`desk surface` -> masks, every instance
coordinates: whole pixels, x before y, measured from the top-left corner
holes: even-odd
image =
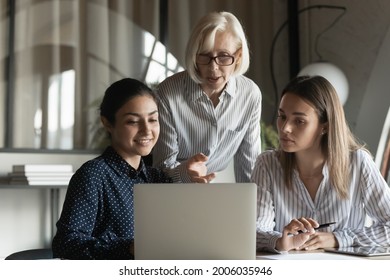
[[[358,256],[342,254],[326,252],[323,250],[316,250],[312,251],[292,251],[280,254],[276,254],[267,252],[258,252],[256,256],[256,260],[390,260],[390,256],[382,256],[370,257]]]

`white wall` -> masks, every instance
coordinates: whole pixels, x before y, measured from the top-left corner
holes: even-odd
[[[386,138],[388,133],[381,133],[384,127],[389,128],[385,126],[386,117],[390,107],[390,90],[389,83],[390,61],[390,30],[389,28],[383,41],[373,68],[369,78],[363,101],[358,116],[356,128],[356,134],[367,143],[369,148],[374,155],[375,156],[381,156],[376,154],[378,151],[378,145],[380,142],[380,137],[384,134]],[[383,152],[383,148],[381,148],[379,152]]]
[[[11,185],[10,188],[0,188],[0,259],[16,251],[34,248],[38,248],[50,246],[51,240],[50,191],[39,189],[35,189],[31,185],[31,189],[13,189]],[[0,152],[0,176],[6,176],[11,170],[13,164],[38,163],[69,164],[73,165],[74,170],[78,169],[82,163],[96,156],[95,154],[79,154],[45,153],[4,153]],[[60,195],[60,203],[59,212],[61,209],[66,189],[62,189]]]

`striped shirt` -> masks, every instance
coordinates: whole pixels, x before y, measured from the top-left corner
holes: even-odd
[[[276,252],[275,247],[276,240],[282,235],[283,229],[293,218],[310,217],[321,223],[336,222],[336,224],[321,231],[333,231],[340,247],[357,246],[390,246],[390,189],[369,154],[361,149],[351,153],[350,182],[349,187],[350,199],[343,200],[339,198],[331,185],[327,165],[323,169],[323,179],[313,201],[295,169],[293,175],[293,185],[290,191],[283,181],[283,171],[275,151],[268,151],[261,154],[256,161],[251,180],[258,185],[257,234],[257,249]],[[365,219],[366,215],[372,219],[373,223],[370,227],[365,227]]]
[[[204,153],[209,159],[206,165],[209,173],[223,171],[228,165],[234,157],[234,166],[235,178],[237,182],[249,182],[252,170],[257,157],[261,151],[260,142],[261,90],[253,81],[243,75],[231,77],[220,97],[219,103],[215,109],[211,101],[198,84],[193,81],[185,70],[168,78],[159,85],[158,93],[160,100],[159,104],[160,132],[159,139],[153,151],[153,166],[163,168],[175,182],[189,182],[190,178],[185,169],[185,161],[197,153]]]

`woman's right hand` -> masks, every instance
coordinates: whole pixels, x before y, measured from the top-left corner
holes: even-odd
[[[310,239],[312,235],[316,233],[315,228],[317,228],[319,225],[317,221],[311,218],[302,217],[298,219],[293,219],[289,224],[285,226],[282,233],[282,237],[277,240],[275,250],[281,251],[300,250],[300,247],[304,244]],[[302,233],[298,232],[301,231]]]
[[[201,183],[208,183],[216,177],[216,174],[214,173],[207,174],[207,170],[206,163],[208,159],[208,157],[202,153],[200,153],[193,156],[187,160],[187,170],[188,174],[190,177],[192,182]]]

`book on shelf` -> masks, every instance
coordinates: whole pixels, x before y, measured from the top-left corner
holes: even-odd
[[[37,178],[45,178],[49,177],[50,178],[67,177],[70,177],[75,173],[71,172],[11,172],[13,173],[8,173],[8,177],[27,177],[32,179]]]
[[[11,175],[7,178],[9,178],[9,184],[14,185],[68,185],[71,178],[71,175],[61,176],[13,176]]]
[[[68,180],[14,180],[12,179],[8,181],[10,185],[46,185],[68,185],[70,179]]]
[[[70,164],[24,164],[22,165],[13,165],[12,168],[12,172],[26,172],[30,173],[31,172],[47,172],[45,173],[52,172],[73,172],[73,166]]]
[[[70,180],[71,176],[72,175],[54,176],[18,176],[10,175],[7,177],[11,180],[30,181],[57,181]]]

